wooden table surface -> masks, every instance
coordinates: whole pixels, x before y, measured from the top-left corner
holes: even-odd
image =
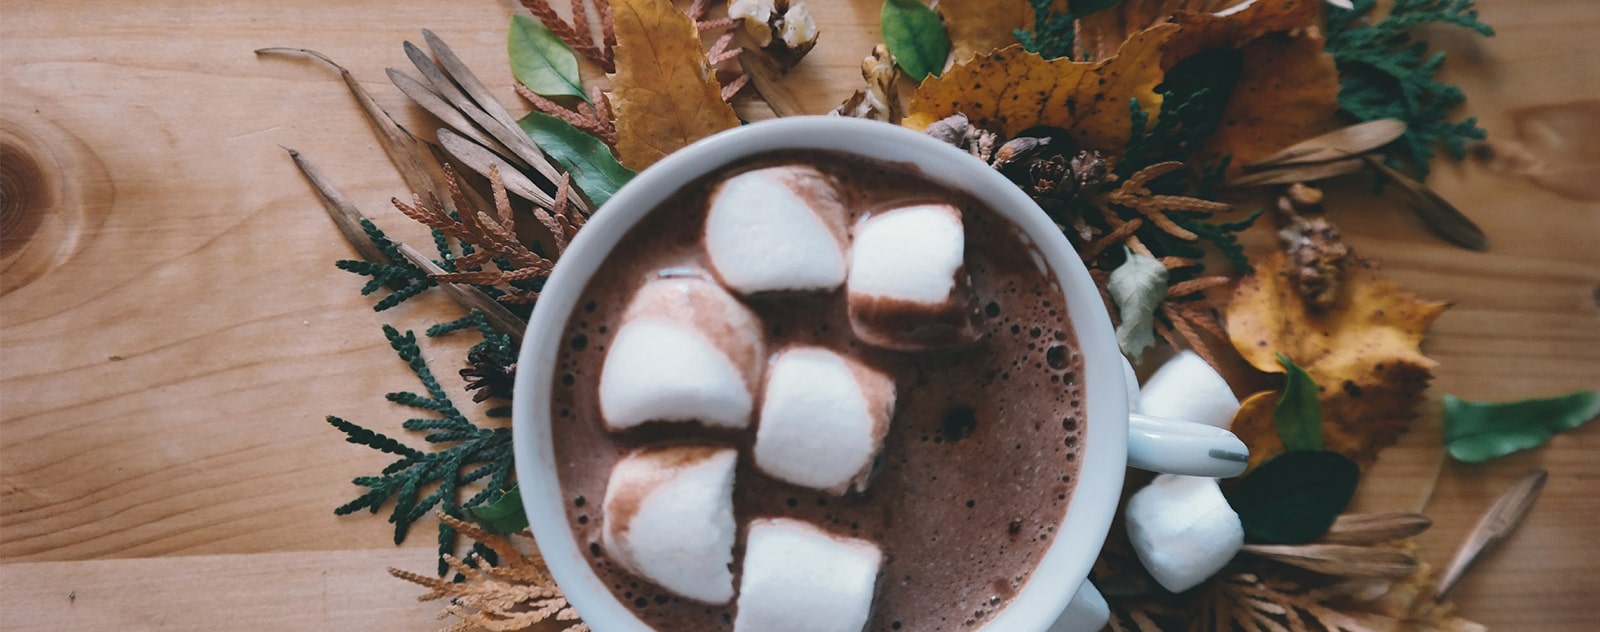
[[[416,0],[325,2],[9,0],[0,6],[0,165],[5,177],[0,335],[0,628],[11,630],[207,629],[437,629],[436,605],[414,602],[418,589],[387,576],[385,567],[431,570],[433,539],[424,530],[401,547],[389,546],[390,526],[376,515],[335,518],[330,510],[357,493],[347,480],[386,465],[384,455],[344,443],[322,418],[332,413],[375,427],[396,428],[401,415],[381,395],[415,386],[382,337],[381,323],[419,329],[456,314],[447,300],[424,300],[378,315],[357,292],[362,280],[334,270],[332,261],[352,256],[282,148],[297,148],[327,172],[359,206],[395,227],[406,225],[386,202],[405,190],[343,86],[322,67],[293,60],[256,58],[251,51],[268,45],[316,48],[344,63],[404,122],[427,130],[426,119],[386,82],[382,69],[407,64],[399,43],[431,27],[519,111],[506,69],[504,33],[512,2]],[[1455,303],[1433,329],[1424,351],[1441,361],[1422,422],[1372,470],[1359,504],[1371,510],[1415,508],[1440,462],[1437,401],[1446,391],[1478,399],[1511,399],[1600,386],[1600,205],[1553,194],[1516,175],[1471,162],[1439,165],[1432,183],[1486,229],[1493,249],[1472,254],[1441,243],[1408,214],[1352,188],[1334,213],[1358,252],[1382,260],[1393,279],[1422,295]],[[1455,595],[1466,615],[1497,628],[1521,630],[1600,629],[1600,424],[1591,424],[1538,449],[1477,466],[1445,464],[1426,510],[1437,525],[1420,539],[1426,559],[1441,565],[1481,511],[1511,480],[1536,466],[1551,471],[1544,497],[1515,538],[1482,561]],[[1600,6],[1589,0],[1482,0],[1482,15],[1500,34],[1482,41],[1445,28],[1431,31],[1480,121],[1497,143],[1517,141],[1516,113],[1527,107],[1600,99]],[[807,111],[826,112],[859,83],[858,62],[875,41],[879,0],[813,1],[822,41],[790,81]],[[441,341],[426,347],[440,373],[452,379],[461,341]]]

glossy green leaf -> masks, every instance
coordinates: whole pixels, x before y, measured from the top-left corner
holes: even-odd
[[[1068,5],[1072,14],[1076,16],[1081,17],[1109,8],[1119,3],[1121,0],[1069,0]]]
[[[1287,450],[1322,450],[1324,446],[1321,411],[1318,387],[1306,371],[1294,363],[1286,356],[1280,353],[1275,355],[1287,374],[1286,386],[1280,396],[1274,412],[1275,426],[1280,439]]]
[[[1111,272],[1106,288],[1118,308],[1120,319],[1116,332],[1119,348],[1132,361],[1137,363],[1145,349],[1155,344],[1154,315],[1167,290],[1168,271],[1160,261],[1151,257],[1137,254],[1125,248],[1126,261]]]
[[[920,0],[886,0],[881,10],[880,21],[884,41],[895,60],[911,79],[920,81],[930,74],[937,76],[942,70],[949,55],[951,47],[947,30],[940,17],[930,8]]]
[[[1576,428],[1600,415],[1600,391],[1587,390],[1556,397],[1506,402],[1478,402],[1462,400],[1452,395],[1444,395],[1445,444],[1451,456],[1459,461],[1478,462],[1542,445],[1558,432]]]
[[[491,533],[506,534],[519,532],[527,528],[529,524],[518,488],[514,485],[506,491],[494,503],[472,507],[468,509],[474,522],[478,524]]]
[[[1335,452],[1299,450],[1280,454],[1253,470],[1236,485],[1228,496],[1229,503],[1239,515],[1246,534],[1251,541],[1278,544],[1297,544],[1309,542],[1322,536],[1349,504],[1360,478],[1360,469],[1353,461]]]
[[[508,33],[507,46],[512,72],[518,81],[535,93],[546,96],[573,96],[588,99],[582,89],[577,58],[571,49],[549,29],[528,16],[516,15],[512,20]]]
[[[556,117],[539,112],[532,112],[518,121],[520,127],[543,151],[563,167],[572,178],[575,185],[598,209],[624,184],[634,177],[635,172],[619,163],[608,146],[593,136]]]

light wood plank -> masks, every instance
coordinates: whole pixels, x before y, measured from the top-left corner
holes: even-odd
[[[0,615],[0,628],[17,631],[92,630],[236,630],[240,631],[339,630],[434,631],[448,625],[435,619],[442,602],[417,602],[424,590],[387,575],[388,565],[426,573],[431,567],[425,552],[402,549],[189,556],[138,559],[0,564],[0,588],[8,605]]]

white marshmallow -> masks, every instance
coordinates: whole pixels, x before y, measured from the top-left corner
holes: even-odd
[[[845,208],[831,179],[813,168],[801,166],[779,166],[741,173],[717,185],[712,194],[704,228],[706,251],[716,273],[729,288],[744,295],[770,291],[833,290],[845,280]]]
[[[1215,479],[1173,475],[1160,475],[1148,486],[1135,493],[1128,501],[1125,517],[1132,546],[1144,566],[1163,588],[1175,593],[1182,592],[1197,585],[1221,569],[1239,552],[1243,544],[1244,532],[1238,515],[1227,503]]]
[[[751,523],[748,534],[734,632],[861,632],[867,623],[882,557],[879,547],[868,541],[833,535],[807,523],[788,519],[758,519]]]
[[[611,430],[627,429],[649,421],[697,421],[713,427],[745,428],[754,410],[753,390],[759,379],[764,350],[761,326],[756,315],[714,283],[696,276],[664,277],[646,283],[634,296],[605,358],[598,390],[602,416]]]
[[[704,446],[677,446],[641,450],[628,455],[614,466],[606,489],[603,507],[602,543],[608,556],[629,571],[683,597],[708,604],[725,604],[733,597],[732,552],[736,537],[732,496],[737,450]]]
[[[1151,416],[1185,420],[1227,429],[1241,404],[1227,383],[1206,361],[1192,351],[1184,350],[1162,365],[1143,386],[1140,396],[1140,412]]]
[[[856,226],[852,247],[848,281],[848,309],[852,327],[859,339],[873,346],[904,350],[923,349],[974,342],[982,334],[977,327],[976,300],[971,293],[964,267],[964,234],[960,210],[946,204],[925,204],[898,208],[873,215]]]
[[[840,495],[850,488],[864,492],[876,457],[886,436],[895,405],[895,386],[892,379],[854,360],[820,347],[791,347],[778,354],[769,366],[753,454],[756,466],[774,478]]]

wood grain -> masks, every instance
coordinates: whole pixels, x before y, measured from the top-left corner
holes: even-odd
[[[434,629],[433,607],[410,601],[418,591],[381,573],[384,567],[428,568],[432,538],[420,531],[401,549],[369,550],[388,540],[390,525],[371,515],[334,518],[329,510],[357,493],[346,480],[382,467],[383,456],[339,441],[325,414],[392,429],[403,416],[381,396],[415,386],[377,329],[383,322],[416,329],[456,315],[443,301],[422,301],[377,315],[356,291],[362,281],[332,269],[332,260],[351,256],[282,148],[295,147],[336,181],[356,205],[413,242],[420,234],[387,205],[403,188],[342,84],[319,65],[251,55],[267,45],[316,48],[346,65],[405,125],[426,135],[432,127],[385,79],[383,68],[408,66],[399,44],[427,27],[440,34],[516,113],[525,109],[509,88],[503,34],[513,3],[406,0],[342,2],[12,0],[0,22],[0,169],[11,175],[0,239],[0,625],[6,629],[208,629],[226,606],[230,629]],[[1488,232],[1491,251],[1474,254],[1443,244],[1407,212],[1356,183],[1336,189],[1334,215],[1359,253],[1382,260],[1390,277],[1421,295],[1454,302],[1424,346],[1441,364],[1421,421],[1373,470],[1359,503],[1363,511],[1414,509],[1432,486],[1426,509],[1437,525],[1420,539],[1425,559],[1440,566],[1480,513],[1508,483],[1535,466],[1551,471],[1544,496],[1518,534],[1478,564],[1454,595],[1468,616],[1500,628],[1550,630],[1600,628],[1600,604],[1589,594],[1600,567],[1599,424],[1558,436],[1548,447],[1479,465],[1440,464],[1437,399],[1446,392],[1479,399],[1518,398],[1600,385],[1600,204],[1562,196],[1488,162],[1442,163],[1429,182]],[[1490,41],[1439,28],[1429,37],[1449,53],[1448,78],[1461,84],[1494,147],[1517,148],[1516,113],[1523,108],[1600,99],[1600,10],[1587,0],[1482,0],[1482,17],[1499,31]],[[813,2],[823,39],[788,81],[804,111],[825,113],[855,89],[861,58],[876,40],[877,1]],[[440,340],[426,346],[437,373],[452,380],[465,340]],[[1257,234],[1251,248],[1270,248],[1269,235]]]

